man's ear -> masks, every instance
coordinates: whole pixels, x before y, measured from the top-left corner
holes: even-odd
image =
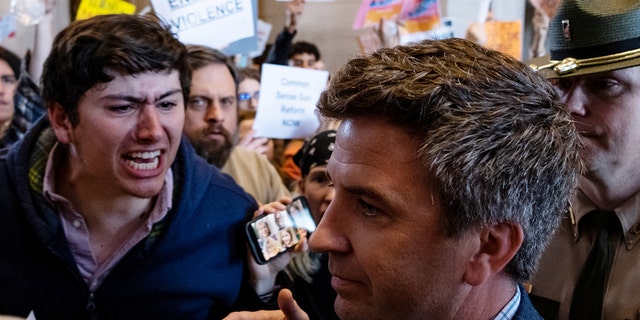
[[[51,125],[59,141],[64,144],[68,144],[73,142],[73,136],[72,132],[73,127],[66,112],[60,104],[55,102],[48,105],[48,114]]]
[[[302,178],[296,182],[298,187],[298,190],[300,194],[304,194],[305,190],[305,183],[306,177],[304,177]]]
[[[471,256],[467,264],[464,276],[464,280],[471,285],[476,286],[481,284],[493,275],[502,272],[505,267],[520,249],[524,236],[523,230],[521,225],[510,221],[506,221],[482,228],[478,234],[480,242],[477,252]]]

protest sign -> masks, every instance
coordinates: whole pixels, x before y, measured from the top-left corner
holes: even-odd
[[[16,29],[15,19],[13,15],[9,14],[10,15],[1,16],[0,19],[0,42],[2,42],[6,39],[15,37]]]
[[[522,25],[521,21],[518,20],[514,21],[487,21],[484,26],[487,37],[487,41],[484,45],[489,48],[496,50],[509,55],[516,59],[521,60],[522,58]]]
[[[156,13],[167,21],[171,26],[173,31],[177,33],[179,40],[186,44],[198,44],[220,49],[237,40],[254,36],[255,32],[253,0],[150,0]]]
[[[428,31],[439,25],[440,21],[438,3],[436,0],[405,0],[400,17],[403,22],[403,26],[407,33],[416,33]]]
[[[381,19],[388,20],[396,20],[401,14],[402,9],[404,5],[404,0],[363,0],[356,15],[352,28],[355,30],[370,26],[377,25]]]
[[[260,97],[257,113],[253,128],[256,132],[256,136],[282,139],[310,137],[314,134],[320,123],[316,112],[316,104],[321,92],[326,88],[329,72],[316,70],[268,64],[262,66]]]
[[[257,40],[257,48],[255,51],[249,52],[248,56],[251,58],[259,57],[263,54],[272,29],[272,25],[262,20],[257,20],[257,30],[256,34]]]
[[[248,37],[239,39],[232,42],[227,46],[222,48],[218,48],[222,53],[228,56],[235,56],[239,54],[246,54],[255,50],[258,48],[258,41],[257,30],[254,30],[254,34]],[[257,21],[258,11],[258,0],[252,0],[253,12],[253,21]],[[257,29],[257,23],[254,24],[255,29]]]
[[[135,13],[136,7],[135,5],[123,0],[82,0],[78,8],[76,16],[76,20],[81,20],[90,18],[94,16],[100,15],[111,14],[131,14]]]

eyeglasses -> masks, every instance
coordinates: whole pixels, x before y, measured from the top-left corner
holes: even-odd
[[[253,98],[259,101],[260,91],[257,91],[252,94],[244,92],[238,94],[238,100],[241,102],[251,100],[249,99]]]

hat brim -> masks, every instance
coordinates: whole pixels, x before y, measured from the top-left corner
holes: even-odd
[[[573,71],[565,74],[558,74],[555,72],[553,67],[550,67],[538,70],[538,73],[544,77],[550,79],[572,77],[591,74],[608,71],[616,70],[640,65],[640,57],[630,59],[606,64],[582,67],[579,67]],[[551,63],[549,55],[534,58],[528,61],[528,65],[540,67]]]

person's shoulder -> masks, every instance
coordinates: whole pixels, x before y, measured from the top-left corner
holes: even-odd
[[[251,173],[251,174],[271,182],[269,183],[278,188],[286,189],[278,172],[274,165],[269,160],[266,156],[258,153],[252,150],[241,148],[234,148],[228,162],[234,161],[233,164],[237,170],[244,170]],[[289,196],[288,191],[278,196]],[[277,186],[273,185],[277,183]]]
[[[185,190],[192,198],[199,194],[214,193],[218,194],[222,193],[228,197],[245,200],[253,204],[254,200],[236,183],[234,179],[196,154],[191,144],[183,139],[181,146],[181,158],[183,170],[185,174],[184,187],[189,190]]]
[[[252,150],[240,147],[234,147],[231,152],[230,157],[230,158],[255,159],[256,159],[262,156],[258,153]]]
[[[239,167],[247,167],[248,169],[255,170],[263,171],[273,166],[269,161],[266,156],[260,154],[252,150],[236,147],[232,151],[230,156],[228,160],[228,165]]]

